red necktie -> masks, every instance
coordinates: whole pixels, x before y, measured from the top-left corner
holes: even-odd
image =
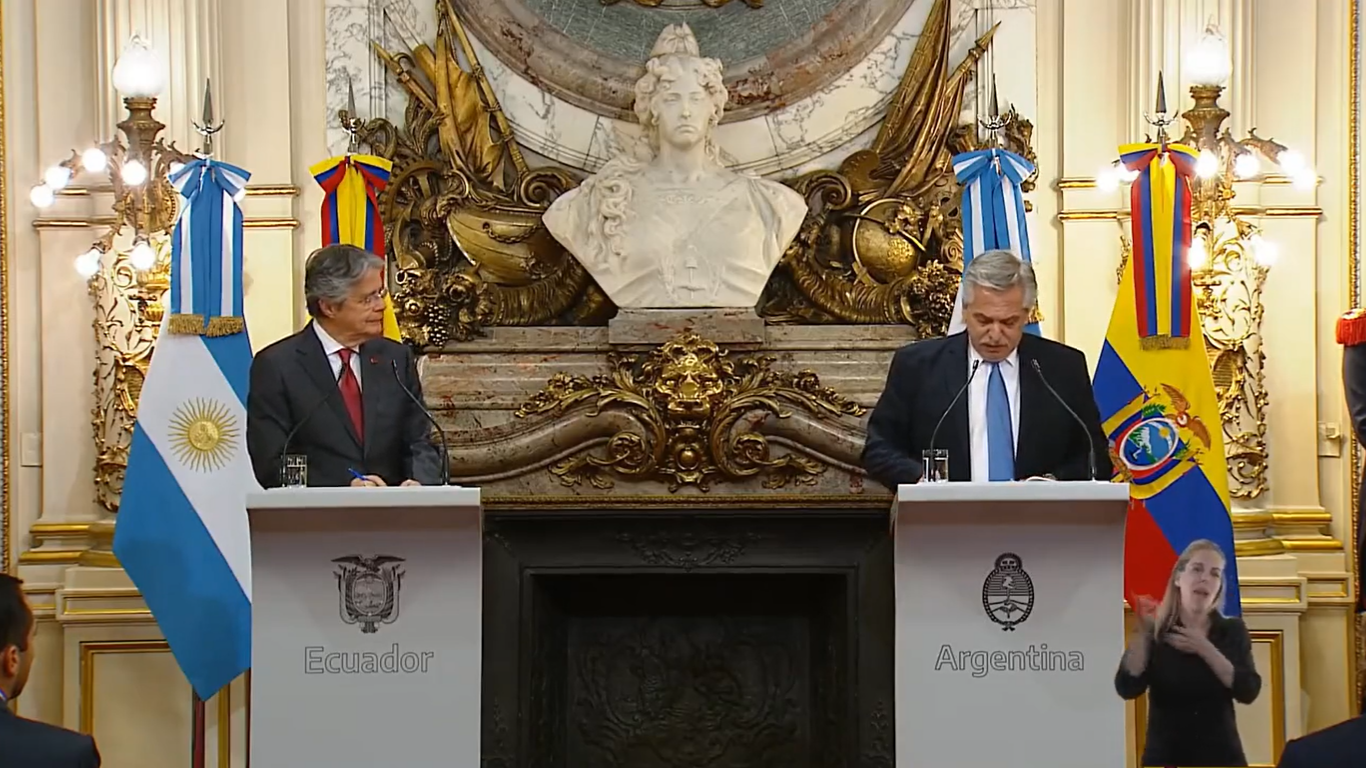
[[[341,348],[337,353],[341,361],[342,372],[338,379],[338,384],[344,403],[356,432],[357,437],[363,441],[364,432],[363,427],[362,403],[360,385],[350,364],[354,352],[347,348]]]

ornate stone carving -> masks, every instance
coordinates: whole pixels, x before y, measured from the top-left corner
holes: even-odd
[[[617,539],[631,547],[647,565],[666,567],[680,567],[686,571],[716,565],[728,565],[744,554],[747,546],[759,539],[758,534],[747,533],[736,536],[718,535],[699,535],[692,533],[676,535],[666,532],[656,532],[645,535],[637,535],[628,532],[617,534]]]
[[[808,210],[802,195],[778,183],[735,173],[725,168],[713,137],[727,99],[720,61],[701,57],[695,37],[686,25],[668,25],[660,35],[637,87],[634,109],[644,134],[633,149],[621,148],[599,173],[561,195],[547,210],[543,220],[553,235],[570,250],[619,308],[754,307],[780,257],[795,236]]]
[[[410,52],[378,51],[382,60],[410,95],[403,128],[378,119],[359,132],[375,153],[394,160],[394,174],[381,202],[397,273],[392,290],[405,337],[427,348],[471,338],[490,326],[602,325],[617,309],[598,284],[546,229],[541,216],[554,200],[576,185],[576,178],[563,168],[529,169],[461,25],[445,0],[439,4],[440,28],[435,46],[419,45]],[[939,335],[947,328],[961,264],[960,191],[948,162],[953,153],[978,147],[974,126],[957,124],[971,71],[990,43],[991,32],[981,37],[957,67],[948,66],[948,2],[936,0],[873,147],[850,156],[836,172],[819,172],[788,182],[812,207],[769,281],[757,308],[770,324],[907,324],[923,336]],[[1029,122],[1015,117],[1005,141],[1009,148],[1031,159]]]
[[[568,487],[586,481],[601,489],[613,488],[615,476],[667,480],[671,492],[690,485],[706,491],[717,481],[764,474],[764,487],[777,488],[793,483],[808,484],[826,470],[823,464],[790,448],[779,455],[772,440],[758,429],[770,417],[785,419],[799,411],[818,419],[861,416],[866,409],[823,386],[813,372],[784,373],[772,370],[773,357],[758,354],[735,358],[712,342],[688,330],[643,356],[619,353],[609,355],[612,375],[590,377],[555,374],[545,388],[517,410],[520,417],[547,414],[558,418],[575,409],[587,409],[596,417],[609,418],[613,414],[630,415],[629,423],[608,439],[602,452],[583,451],[557,462],[549,469]]]

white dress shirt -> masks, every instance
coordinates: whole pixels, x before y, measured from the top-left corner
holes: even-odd
[[[968,347],[968,373],[978,360],[981,364],[971,382],[967,392],[969,415],[969,440],[971,448],[971,481],[989,481],[989,462],[987,400],[989,383],[992,371],[990,362],[984,360],[969,342]],[[1018,440],[1020,416],[1018,349],[999,363],[1010,407],[1012,431],[1012,456]]]
[[[334,380],[339,380],[341,373],[341,357],[339,351],[347,347],[331,337],[315,320],[313,326],[329,362]],[[350,361],[350,367],[359,387],[361,380],[360,356],[357,350],[353,349]]]

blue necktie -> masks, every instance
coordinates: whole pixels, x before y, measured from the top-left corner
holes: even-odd
[[[1008,396],[1004,380],[999,363],[989,363],[991,370],[988,385],[986,414],[987,420],[988,455],[988,472],[990,481],[1014,481],[1014,455],[1012,421]]]

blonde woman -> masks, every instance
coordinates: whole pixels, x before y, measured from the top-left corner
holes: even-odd
[[[1258,697],[1262,681],[1254,666],[1249,634],[1242,620],[1222,616],[1226,556],[1215,543],[1200,539],[1189,545],[1176,562],[1161,604],[1143,596],[1134,607],[1140,626],[1130,639],[1115,678],[1116,691],[1125,699],[1134,699],[1148,691],[1147,735],[1141,765],[1183,765],[1216,767],[1248,765],[1236,726],[1233,701],[1249,705]]]

